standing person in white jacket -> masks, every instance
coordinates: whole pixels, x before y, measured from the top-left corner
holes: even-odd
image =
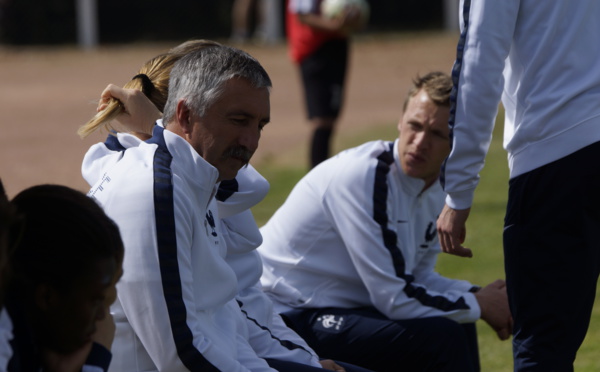
[[[435,270],[436,257],[440,252],[434,223],[444,204],[444,195],[438,180],[441,165],[450,150],[448,134],[449,97],[452,84],[449,76],[442,73],[431,73],[417,79],[405,102],[402,116],[398,124],[399,136],[396,141],[373,141],[343,152],[315,167],[295,187],[285,202],[262,229],[263,243],[258,249],[265,264],[261,281],[265,290],[271,295],[280,313],[317,353],[324,357],[341,360],[379,371],[473,371],[479,369],[478,351],[475,323],[480,317],[491,324],[503,340],[509,336],[509,312],[503,280],[499,280],[480,289],[469,282],[442,277]],[[498,317],[506,322],[504,326],[497,324]]]
[[[465,225],[489,144],[500,99],[505,109],[504,142],[510,171],[509,194],[504,229],[504,251],[508,297],[514,321],[513,353],[515,371],[570,371],[578,349],[586,334],[594,301],[600,266],[600,247],[597,236],[600,225],[600,168],[595,163],[600,157],[600,50],[600,2],[595,0],[557,1],[513,0],[495,1],[464,0],[461,5],[461,34],[456,62],[453,71],[454,85],[452,127],[452,150],[445,166],[445,191],[449,194],[437,226],[444,252],[471,257],[471,250],[463,246],[466,235]]]

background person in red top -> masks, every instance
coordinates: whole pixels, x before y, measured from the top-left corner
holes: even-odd
[[[338,17],[330,18],[321,15],[320,11],[322,0],[288,0],[286,14],[286,27],[291,60],[299,66],[305,98],[308,119],[313,128],[310,150],[310,164],[311,168],[329,157],[331,139],[337,119],[341,111],[344,95],[344,86],[348,64],[349,46],[349,36],[351,32],[360,28],[364,23],[358,8],[354,6],[346,7],[344,13]]]

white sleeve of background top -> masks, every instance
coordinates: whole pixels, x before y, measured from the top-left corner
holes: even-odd
[[[391,255],[385,244],[381,227],[373,218],[373,188],[375,164],[354,163],[351,165],[343,164],[338,167],[339,171],[334,175],[322,202],[326,211],[344,242],[355,268],[367,289],[372,303],[378,310],[391,319],[400,319],[442,316],[461,322],[476,321],[479,317],[479,308],[474,308],[445,311],[431,306],[424,305],[417,299],[407,296],[404,290],[407,284],[404,278],[396,274]],[[450,301],[458,300],[460,296],[450,293],[440,293],[426,289],[428,295],[445,297]],[[375,162],[376,158],[369,161]]]
[[[456,114],[450,121],[453,141],[452,150],[445,166],[445,190],[448,194],[445,202],[454,209],[465,209],[471,206],[473,197],[490,143],[496,115],[504,85],[503,71],[505,66],[505,61],[509,54],[518,13],[520,0],[484,1],[461,0],[461,41],[464,37],[464,49],[462,60],[458,57],[453,70],[454,79],[459,73],[456,95]],[[463,10],[465,3],[470,3],[467,28],[465,26]]]

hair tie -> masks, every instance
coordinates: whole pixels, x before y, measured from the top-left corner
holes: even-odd
[[[142,91],[146,97],[150,98],[152,92],[155,88],[152,82],[149,77],[145,74],[141,73],[141,74],[136,75],[131,79],[134,80],[138,78],[141,80],[142,86]]]

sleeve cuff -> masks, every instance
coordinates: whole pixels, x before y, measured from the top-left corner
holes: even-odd
[[[464,297],[467,302],[467,303],[472,310],[472,314],[471,312],[473,318],[468,321],[474,322],[481,318],[481,310],[479,306],[478,302],[474,294],[472,293],[465,293],[463,297]]]
[[[470,208],[472,204],[474,196],[474,189],[465,191],[455,192],[448,193],[445,200],[447,205],[451,208],[457,210],[462,210]]]

